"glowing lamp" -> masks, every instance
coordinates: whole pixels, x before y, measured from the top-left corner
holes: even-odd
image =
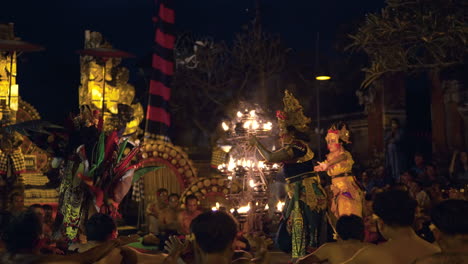
[[[317,79],[315,80],[324,81],[329,80],[332,78],[329,76],[325,75],[322,75],[314,77]]]

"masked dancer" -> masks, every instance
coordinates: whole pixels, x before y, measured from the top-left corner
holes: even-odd
[[[292,251],[292,257],[294,259],[304,256],[308,247],[318,247],[318,229],[320,225],[323,211],[326,207],[326,199],[325,192],[321,186],[319,178],[312,172],[313,166],[312,161],[314,154],[307,143],[309,140],[308,135],[305,133],[311,120],[304,115],[302,107],[297,99],[287,90],[283,99],[284,107],[284,111],[278,111],[277,115],[282,143],[283,147],[277,151],[271,152],[256,139],[258,138],[252,137],[251,143],[255,145],[267,162],[282,163],[284,173],[286,177],[288,197],[283,215],[284,222],[280,225],[280,229],[278,233],[277,243],[282,250],[288,252]]]

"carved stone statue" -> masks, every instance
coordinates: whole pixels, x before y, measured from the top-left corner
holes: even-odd
[[[129,77],[129,71],[126,67],[119,66],[121,62],[121,58],[109,58],[105,60],[89,56],[81,56],[81,84],[79,90],[79,105],[88,105],[96,112],[104,111],[104,128],[106,131],[117,130],[125,130],[123,133],[128,134],[136,132],[140,123],[144,117],[143,109],[140,103],[133,103],[135,92],[134,86],[128,83]],[[113,48],[110,44],[103,39],[102,35],[98,32],[92,32],[86,31],[85,36],[85,48]],[[105,99],[105,109],[102,108]],[[105,96],[104,93],[104,82],[105,84]],[[106,76],[104,77],[104,71]]]

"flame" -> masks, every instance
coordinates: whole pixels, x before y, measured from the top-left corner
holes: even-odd
[[[222,122],[222,127],[224,131],[228,131],[229,130],[229,126],[224,122]]]
[[[269,210],[269,205],[267,204],[266,203],[265,210]]]
[[[265,166],[264,162],[260,161],[258,163],[258,168],[262,169],[266,167]]]
[[[252,121],[249,120],[247,121],[243,124],[243,126],[245,129],[249,129],[251,127]]]
[[[268,131],[271,130],[272,130],[272,123],[270,122],[266,122],[268,123],[263,124],[263,129]]]
[[[259,123],[255,120],[253,120],[252,125],[252,129],[256,130],[257,129],[259,128]]]
[[[281,212],[282,210],[283,212],[283,208],[285,204],[285,202],[279,201],[276,206],[277,211]]]
[[[241,207],[237,210],[239,214],[244,214],[249,212],[251,208],[250,207],[250,203],[246,206]]]
[[[256,115],[255,110],[251,110],[249,114],[250,114],[251,117],[255,117]]]
[[[241,118],[243,115],[239,110],[237,113],[237,117]]]
[[[230,158],[227,168],[229,171],[233,171],[235,169],[236,165],[236,164],[235,160],[231,157]]]
[[[253,187],[251,188],[255,187],[255,183],[254,180],[250,180],[249,183],[250,187]]]
[[[235,209],[233,208],[230,209],[231,214],[234,213]]]

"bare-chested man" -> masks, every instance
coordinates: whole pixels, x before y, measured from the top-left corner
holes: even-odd
[[[178,217],[180,211],[179,202],[179,194],[171,193],[168,198],[168,206],[160,212],[159,223],[159,231],[164,235],[172,235],[178,233],[179,228]]]
[[[88,242],[85,244],[81,244],[77,249],[80,253],[101,245],[117,238],[118,234],[117,227],[113,219],[109,215],[98,213],[92,216],[86,223],[86,231]],[[114,264],[123,263],[127,264],[140,263],[148,263],[157,264],[162,263],[166,256],[165,254],[151,255],[140,253],[128,247],[119,247],[113,249],[95,264]]]
[[[345,263],[350,264],[411,264],[417,259],[425,257],[440,252],[440,249],[417,236],[412,227],[414,219],[417,202],[409,196],[407,192],[399,190],[392,190],[377,194],[374,200],[373,209],[375,214],[378,219],[376,220],[378,229],[387,242],[374,246],[370,246],[363,249]]]
[[[146,211],[147,215],[149,232],[154,234],[157,235],[159,234],[159,225],[158,227],[160,215],[159,217],[160,212],[166,208],[168,204],[168,190],[164,188],[161,188],[157,190],[156,195],[156,201],[152,203],[148,204],[147,210]]]
[[[462,200],[448,200],[442,202],[432,210],[431,217],[434,227],[433,231],[437,242],[441,248],[441,252],[421,259],[415,262],[415,264],[468,264],[468,201]]]
[[[365,247],[371,245],[368,243],[364,243],[364,224],[361,217],[354,215],[342,215],[337,222],[336,227],[339,237],[337,242],[327,243],[323,245],[314,252],[297,260],[296,264],[315,263],[319,263],[326,262],[330,264],[336,264],[341,263],[351,258],[356,252]]]
[[[185,210],[184,210],[180,212],[178,221],[180,226],[180,232],[183,234],[190,234],[190,225],[193,219],[202,213],[202,211],[198,209],[198,198],[194,195],[188,195],[185,200]]]
[[[34,263],[67,263],[71,264],[88,263],[95,263],[108,254],[118,246],[125,244],[124,240],[114,240],[106,242],[94,248],[80,254],[75,254],[63,256],[61,255],[43,255],[38,251],[40,250],[38,242],[42,234],[42,224],[37,214],[31,211],[26,211],[16,216],[12,219],[5,232],[6,252],[0,255],[0,263],[5,264]]]

